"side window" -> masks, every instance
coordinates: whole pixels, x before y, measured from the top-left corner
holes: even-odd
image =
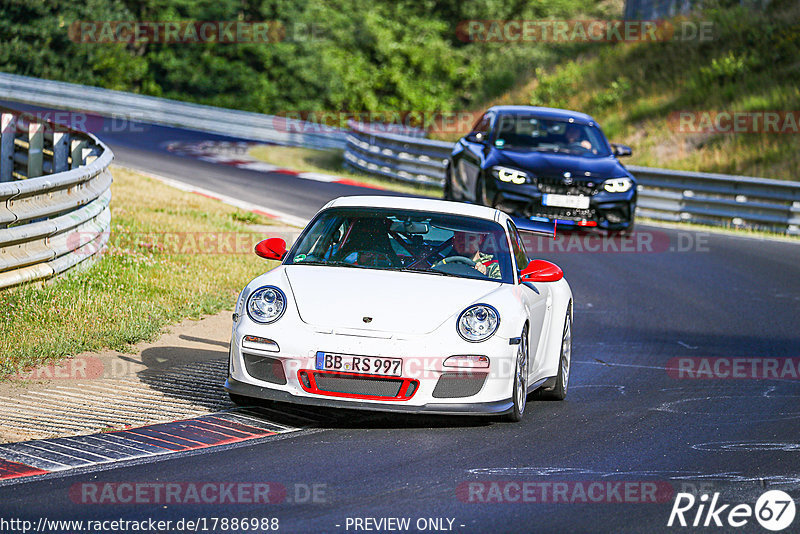
[[[485,134],[489,132],[491,123],[491,116],[489,113],[485,113],[477,122],[472,129],[472,133],[483,133]]]
[[[524,244],[520,236],[518,231],[513,223],[509,220],[508,225],[509,232],[512,248],[512,252],[515,258],[518,272],[525,268],[529,262],[527,254],[524,247]]]
[[[481,139],[486,139],[489,135],[491,130],[492,122],[494,115],[493,113],[485,113],[481,118],[475,125],[471,131],[470,135],[480,134]]]

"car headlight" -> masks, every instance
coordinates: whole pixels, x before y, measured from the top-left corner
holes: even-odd
[[[526,172],[521,170],[500,166],[492,167],[492,174],[501,181],[519,185],[531,182],[531,176]]]
[[[605,191],[612,193],[622,193],[627,191],[632,188],[633,182],[630,178],[626,177],[622,177],[606,180],[603,184]]]
[[[464,339],[471,342],[479,342],[484,341],[492,336],[496,331],[499,325],[500,319],[497,310],[491,306],[484,304],[477,304],[465,309],[460,315],[457,322],[457,330],[460,336]]]
[[[283,314],[286,308],[287,300],[285,295],[279,288],[272,286],[265,286],[257,289],[249,296],[246,307],[248,315],[252,320],[258,323],[265,324],[272,323],[278,320]]]

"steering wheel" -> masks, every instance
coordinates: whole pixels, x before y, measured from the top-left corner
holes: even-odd
[[[461,264],[469,266],[475,268],[476,262],[469,258],[464,256],[453,256],[442,259],[438,262],[432,266],[432,270],[442,265],[449,264]]]

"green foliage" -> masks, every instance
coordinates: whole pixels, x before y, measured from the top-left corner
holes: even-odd
[[[456,31],[460,22],[473,19],[488,20],[617,16],[616,8],[586,0],[558,0],[532,3],[489,0],[481,2],[418,0],[378,0],[366,3],[356,0],[333,0],[324,2],[301,0],[91,0],[83,4],[60,0],[8,0],[0,6],[0,70],[15,73],[266,113],[324,110],[370,111],[450,110],[477,106],[509,89],[538,65],[546,64],[565,49],[540,45],[519,45],[461,41]],[[77,21],[278,21],[285,30],[285,37],[277,42],[213,43],[78,43],[69,39],[69,28]]]

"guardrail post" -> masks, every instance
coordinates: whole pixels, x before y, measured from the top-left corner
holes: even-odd
[[[11,113],[2,113],[0,116],[0,182],[8,182],[12,180],[12,173],[14,165],[14,142],[16,129],[15,120],[15,116]]]
[[[28,126],[28,140],[29,146],[28,150],[27,171],[27,177],[30,178],[41,176],[43,173],[43,155],[44,133],[45,128],[44,124],[34,122],[30,122]]]
[[[63,172],[68,170],[69,142],[69,133],[56,130],[53,134],[53,172],[56,173]]]
[[[73,169],[77,168],[83,165],[83,149],[87,146],[87,142],[84,140],[77,139],[71,141],[71,148],[70,152],[71,162],[70,168]]]

